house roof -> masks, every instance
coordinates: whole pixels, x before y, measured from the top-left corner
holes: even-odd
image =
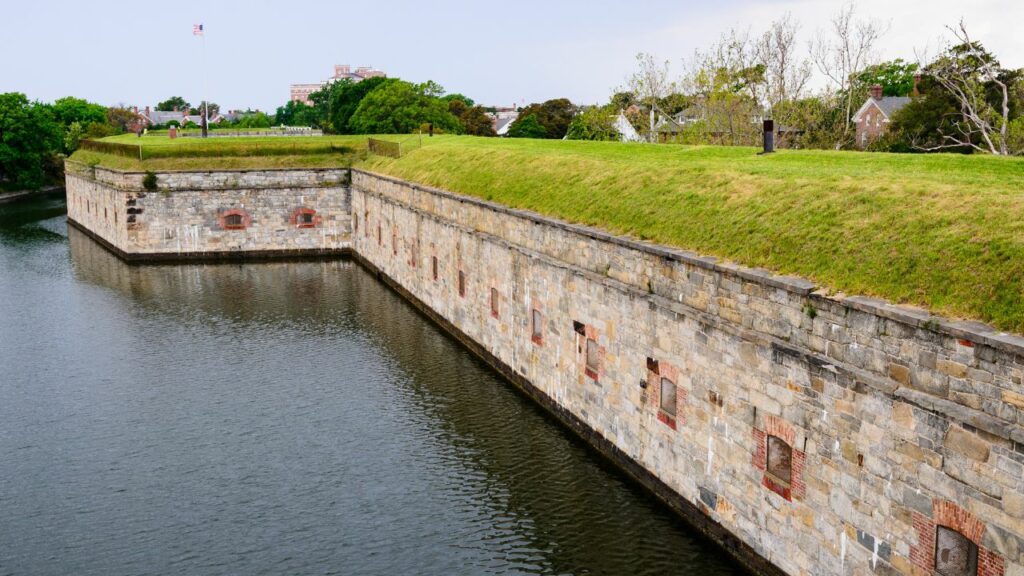
[[[877,107],[888,120],[899,110],[911,101],[911,97],[899,97],[887,96],[880,99],[869,97],[853,116],[853,121],[858,122],[863,114],[873,105]]]
[[[498,136],[502,136],[506,135],[511,124],[515,120],[517,116],[511,117],[498,117],[496,120],[495,130]]]

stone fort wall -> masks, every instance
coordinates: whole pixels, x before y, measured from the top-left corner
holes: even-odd
[[[355,254],[637,478],[759,572],[797,575],[928,574],[962,560],[980,575],[1024,576],[1024,340],[977,324],[954,322],[868,298],[831,296],[803,280],[776,276],[680,251],[636,242],[509,208],[360,171],[352,171],[353,247]]]
[[[213,172],[168,172],[157,174],[157,190],[147,190],[143,185],[144,174],[98,168],[67,162],[66,181],[69,219],[128,259],[168,259],[201,257],[248,258],[266,256],[344,253],[350,248],[351,218],[349,207],[348,170],[341,169],[217,171]]]
[[[339,170],[232,171],[158,174],[156,191],[146,191],[141,175],[68,163],[68,218],[126,259],[353,253],[618,464],[757,572],[795,575],[929,574],[964,555],[979,576],[1024,576],[1024,339],[974,323],[951,321],[872,299],[828,294],[809,283],[565,223],[483,201],[356,170]]]

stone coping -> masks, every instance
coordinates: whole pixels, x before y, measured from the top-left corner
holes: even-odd
[[[353,170],[349,167],[334,167],[330,168],[318,167],[292,167],[290,168],[262,168],[182,170],[158,170],[153,172],[159,174],[202,174],[225,173],[249,173],[307,171],[318,172],[335,171],[346,171]],[[110,167],[88,164],[68,158],[64,162],[94,170],[103,170],[125,176],[144,176],[148,171],[130,170],[124,170]]]
[[[530,211],[407,181],[399,178],[352,167],[352,172],[407,186],[411,189],[478,206],[509,215],[656,256],[773,288],[781,289],[799,296],[822,300],[905,324],[912,327],[925,329],[957,339],[985,345],[1012,354],[1024,356],[1024,336],[999,331],[983,322],[951,319],[934,315],[921,308],[893,304],[881,299],[863,296],[834,295],[803,278],[776,274],[761,268],[751,268],[720,260],[711,256],[702,256],[694,252],[623,237],[592,227],[570,223]]]

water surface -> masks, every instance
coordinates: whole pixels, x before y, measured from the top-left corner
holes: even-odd
[[[495,373],[365,271],[350,261],[129,267],[66,223],[62,197],[0,205],[0,574],[144,575],[149,574],[594,574],[737,575],[740,570],[616,470],[606,464]]]

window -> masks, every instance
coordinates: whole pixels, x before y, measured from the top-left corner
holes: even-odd
[[[397,256],[398,252],[398,244],[397,231],[393,231],[392,238],[392,249],[393,255]]]
[[[223,220],[225,229],[242,229],[245,227],[243,217],[241,214],[235,213],[231,213],[226,215],[225,215]]]
[[[599,350],[598,343],[593,339],[589,338],[586,340],[585,361],[586,369],[595,379],[598,372],[599,364]]]
[[[380,224],[379,223],[377,229],[378,245],[382,245],[382,228]]]
[[[434,281],[438,281],[438,260],[436,256],[432,256],[432,277]]]
[[[308,212],[304,212],[299,215],[298,223],[299,227],[305,228],[309,228],[314,227],[315,220],[314,219],[314,213]]]
[[[359,218],[358,214],[354,214],[353,217],[353,222],[354,232],[358,233],[359,229]]]
[[[490,301],[491,315],[496,318],[500,317],[499,316],[499,294],[496,288],[491,287],[490,292]]]
[[[960,533],[944,526],[937,526],[936,543],[935,567],[936,573],[942,576],[973,576],[977,575],[978,555],[978,546]]]
[[[543,318],[541,312],[535,308],[532,312],[532,320],[531,324],[532,328],[532,340],[537,343],[541,343],[543,336]]]
[[[364,236],[368,238],[370,234],[369,221],[369,215],[368,211],[364,211]]]
[[[676,417],[677,395],[676,384],[666,377],[660,377],[660,407],[663,412],[672,417]]]
[[[788,485],[791,481],[792,475],[792,448],[783,440],[775,436],[769,435],[767,439],[767,472],[775,479]]]
[[[460,297],[464,297],[466,292],[466,280],[464,272],[460,270],[458,273],[458,292]]]

